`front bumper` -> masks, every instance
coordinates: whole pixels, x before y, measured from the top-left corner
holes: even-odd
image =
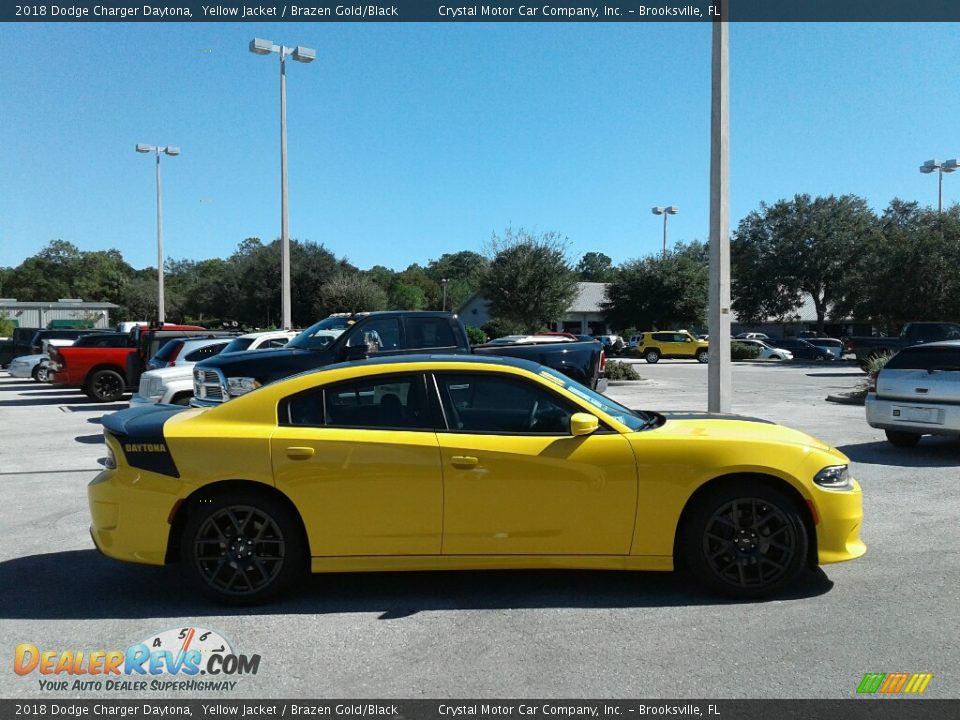
[[[853,491],[832,491],[815,486],[811,503],[816,519],[818,558],[818,564],[828,564],[853,560],[865,554],[866,546],[860,537],[863,517],[862,506],[862,493],[859,483],[853,481]]]

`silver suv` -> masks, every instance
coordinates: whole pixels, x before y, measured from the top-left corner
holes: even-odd
[[[879,372],[866,397],[866,418],[869,426],[885,430],[888,441],[895,445],[907,447],[916,445],[923,435],[960,435],[960,341],[954,340],[918,345],[903,349],[889,360]]]

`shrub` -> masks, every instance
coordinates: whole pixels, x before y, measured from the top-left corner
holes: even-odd
[[[488,340],[488,336],[481,328],[474,326],[466,326],[466,330],[470,345],[478,345],[486,343]]]
[[[608,361],[605,366],[605,377],[609,380],[640,380],[641,376],[636,371],[631,364],[615,361]]]
[[[757,346],[743,343],[733,342],[731,345],[731,360],[748,360],[758,358],[761,349]]]
[[[498,318],[494,318],[482,326],[482,330],[491,340],[509,335],[526,334],[521,324]]]

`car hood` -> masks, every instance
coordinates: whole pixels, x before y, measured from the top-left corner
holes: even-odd
[[[150,370],[142,373],[141,378],[146,377],[159,378],[164,382],[169,382],[175,380],[192,378],[193,367],[196,363],[191,362],[182,365],[172,366]]]
[[[726,440],[746,440],[795,445],[840,454],[837,450],[821,440],[809,434],[762,419],[748,416],[702,412],[665,412],[660,414],[666,418],[666,422],[654,432],[670,437]]]

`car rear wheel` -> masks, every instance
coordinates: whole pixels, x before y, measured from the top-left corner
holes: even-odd
[[[101,370],[94,373],[88,382],[86,389],[86,394],[95,401],[100,402],[111,402],[121,399],[124,393],[125,387],[125,383],[123,377],[117,372],[113,370]]]
[[[254,492],[234,492],[197,505],[186,523],[181,546],[188,573],[202,592],[217,601],[234,605],[247,605],[259,603],[278,593],[304,574],[308,557],[299,522],[290,508],[279,500]]]
[[[899,447],[912,447],[917,445],[920,440],[921,435],[917,433],[906,432],[902,431],[886,430],[885,432],[887,440],[892,444]]]
[[[701,584],[713,591],[739,598],[753,598],[771,594],[794,580],[802,568],[807,555],[809,539],[803,517],[794,502],[777,490],[757,481],[744,481],[724,485],[699,500],[683,529],[680,546],[686,566]]]
[[[645,351],[644,357],[647,363],[654,364],[658,362],[660,358],[660,352],[654,349]]]
[[[709,357],[708,350],[702,349],[697,351],[696,356],[696,360],[701,363],[706,363],[709,361]]]

